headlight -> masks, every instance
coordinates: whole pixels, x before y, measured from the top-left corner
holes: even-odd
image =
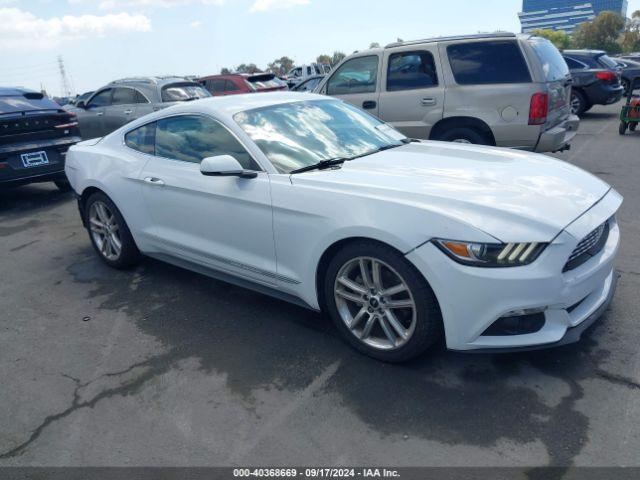
[[[538,243],[534,242],[524,243],[482,243],[466,242],[438,239],[434,239],[433,243],[441,250],[451,258],[459,263],[481,267],[510,267],[526,265],[532,263],[546,247],[547,243]]]

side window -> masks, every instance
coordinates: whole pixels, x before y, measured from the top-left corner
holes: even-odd
[[[226,81],[225,79],[225,84],[224,89],[225,87],[225,91],[235,91],[239,90],[239,87],[232,81],[228,79]]]
[[[143,104],[150,103],[148,99],[140,92],[137,90],[135,90],[135,102],[133,103],[139,104]]]
[[[393,54],[389,57],[387,75],[387,91],[409,90],[433,87],[438,85],[438,78],[433,55],[429,52],[425,51],[419,51],[417,52],[405,52]]]
[[[569,69],[584,69],[585,67],[583,64],[569,57],[564,57],[565,60]]]
[[[214,80],[210,80],[206,83],[208,83],[207,88],[208,86],[209,91],[214,92],[221,92],[225,91],[225,85],[226,81],[223,79],[212,79]]]
[[[200,163],[206,157],[228,154],[236,158],[243,168],[250,170],[261,170],[249,154],[239,142],[226,128],[216,121],[205,117],[197,116],[177,116],[158,120],[155,136],[155,154],[162,157],[196,163]]]
[[[134,104],[135,102],[135,90],[128,88],[114,88],[113,93],[111,104],[113,105]]]
[[[133,149],[144,153],[153,155],[155,152],[155,139],[156,123],[154,122],[141,126],[136,129],[131,131],[125,135],[125,144],[129,147]]]
[[[332,76],[327,83],[327,95],[333,95],[367,93],[375,92],[376,88],[378,64],[378,56],[367,56],[352,59],[343,64]]]
[[[100,107],[107,106],[111,104],[111,95],[112,89],[107,89],[100,92],[93,97],[88,104],[88,108],[96,107]]]
[[[518,45],[512,41],[494,41],[492,42],[473,42],[448,45],[447,52],[456,83],[462,85],[528,83],[532,81],[526,63]]]

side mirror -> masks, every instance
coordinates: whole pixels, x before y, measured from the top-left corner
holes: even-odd
[[[203,175],[208,176],[236,176],[242,178],[253,178],[257,177],[257,172],[243,169],[239,162],[232,155],[220,155],[218,156],[208,157],[202,160],[200,164],[200,170]]]
[[[86,104],[84,100],[80,100],[82,101],[78,101],[75,105],[77,108],[86,109]]]

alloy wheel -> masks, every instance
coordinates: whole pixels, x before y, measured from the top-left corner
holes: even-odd
[[[580,98],[577,97],[577,95],[572,95],[570,101],[571,113],[575,115],[576,114],[580,111],[581,106],[581,102]]]
[[[412,293],[407,283],[396,270],[380,260],[372,257],[357,257],[347,262],[338,272],[334,285],[334,297],[340,317],[352,334],[362,342],[374,348],[382,350],[392,350],[402,347],[410,340],[415,330],[417,319],[417,309]]]
[[[122,243],[120,235],[120,229],[114,214],[104,202],[97,200],[91,204],[89,214],[89,226],[93,240],[101,254],[107,259],[113,261],[117,260],[120,256],[122,251]]]

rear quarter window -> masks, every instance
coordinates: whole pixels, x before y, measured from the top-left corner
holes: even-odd
[[[517,43],[513,41],[495,41],[491,42],[473,42],[448,45],[447,52],[456,83],[464,85],[527,83],[531,82],[531,77],[524,58]]]
[[[547,39],[539,37],[531,37],[528,42],[541,64],[546,81],[555,81],[563,79],[569,74],[569,68],[568,63],[555,46]],[[570,68],[585,68],[581,64],[580,66]]]
[[[125,143],[128,147],[140,152],[152,155],[155,155],[155,138],[156,124],[155,122],[147,124],[137,128],[129,132],[125,135]]]

